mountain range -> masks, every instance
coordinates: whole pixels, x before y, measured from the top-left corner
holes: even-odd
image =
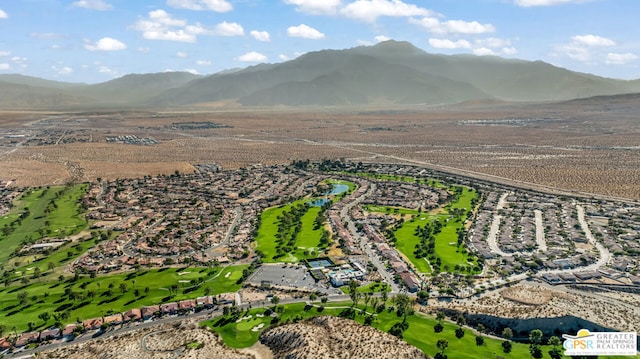
[[[491,100],[529,102],[569,100],[594,96],[622,94],[640,92],[640,80],[616,80],[568,70],[540,61],[527,61],[490,56],[429,54],[407,42],[401,42],[390,40],[371,46],[363,46],[342,50],[325,50],[307,53],[293,60],[276,64],[262,64],[232,71],[225,71],[208,76],[201,76],[183,72],[171,72],[147,74],[133,74],[98,84],[66,83],[19,75],[0,75],[0,107],[7,109],[129,108],[146,108],[219,105],[234,106],[359,106],[388,104],[417,105],[450,104],[475,100]]]

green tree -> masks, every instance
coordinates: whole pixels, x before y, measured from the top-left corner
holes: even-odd
[[[510,353],[512,349],[512,345],[511,341],[503,341],[501,344],[503,352],[506,353]]]
[[[439,339],[436,344],[436,347],[440,350],[438,358],[446,358],[446,356],[444,353],[445,349],[449,346],[449,344],[448,340],[444,339]]]
[[[51,317],[50,313],[45,311],[45,312],[40,313],[37,317],[44,321],[45,326],[46,324]]]
[[[562,358],[562,352],[560,348],[558,347],[561,345],[561,341],[559,337],[555,336],[553,336],[549,338],[548,343],[550,345],[552,345],[552,349],[548,352],[551,358],[554,359],[558,359]]]
[[[484,345],[484,341],[485,341],[483,336],[481,335],[477,335],[475,339],[476,343],[477,346],[481,346]]]
[[[529,347],[529,351],[531,355],[534,359],[541,359],[543,355],[542,348],[541,350],[540,344],[542,341],[543,334],[541,330],[535,329],[530,332],[529,337],[530,344]]]
[[[505,327],[502,332],[502,337],[509,339],[511,339],[513,336],[513,332],[511,328],[507,327]]]
[[[359,298],[360,298],[360,294],[357,289],[358,287],[358,282],[354,280],[350,280],[348,285],[349,287],[349,295],[351,299],[352,303],[352,306],[357,306]]]

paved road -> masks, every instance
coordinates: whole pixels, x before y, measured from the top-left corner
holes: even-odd
[[[140,322],[134,324],[121,327],[113,327],[100,335],[94,335],[99,331],[90,331],[69,342],[58,342],[46,345],[42,345],[34,349],[21,351],[13,354],[8,354],[7,357],[15,358],[28,357],[36,353],[47,350],[51,350],[71,345],[87,342],[92,340],[103,339],[141,329],[154,327],[162,324],[178,322],[185,320],[191,320],[202,321],[212,319],[223,315],[223,311],[219,307],[214,309],[206,310],[193,314],[184,316],[171,316],[159,318],[152,321]],[[256,308],[261,306],[270,305],[269,301],[256,301],[242,303],[238,308],[242,310],[252,308]],[[303,298],[290,298],[280,300],[279,304],[305,303],[309,301],[308,297]],[[350,301],[350,296],[341,294],[339,295],[331,295],[327,297],[329,302],[335,302]],[[390,299],[393,294],[389,295]]]
[[[504,252],[498,247],[497,240],[500,224],[502,217],[499,213],[500,210],[503,209],[506,203],[506,198],[510,193],[503,193],[499,199],[495,209],[493,219],[488,236],[487,237],[487,242],[489,246],[491,251],[499,256],[505,257],[506,256],[512,256],[512,254]]]
[[[547,246],[545,238],[544,228],[542,214],[541,210],[534,210],[535,217],[536,235],[536,242],[538,247],[538,251],[543,253],[547,251]]]
[[[353,220],[349,214],[353,207],[360,204],[367,196],[371,196],[376,190],[376,186],[374,182],[369,182],[369,190],[359,197],[352,200],[341,209],[340,214],[341,219],[347,222],[347,227],[353,238],[359,242],[362,251],[368,256],[370,261],[375,265],[379,273],[383,278],[386,283],[390,285],[392,292],[396,293],[400,291],[400,287],[395,282],[393,276],[389,273],[376,252],[372,249],[366,236],[360,234],[357,229]]]

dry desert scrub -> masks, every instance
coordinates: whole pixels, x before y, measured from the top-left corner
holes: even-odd
[[[479,298],[472,298],[464,300],[457,300],[450,303],[438,303],[439,308],[450,309],[460,312],[485,315],[493,320],[501,320],[500,318],[526,319],[566,317],[570,316],[580,318],[614,330],[625,331],[640,331],[640,307],[636,306],[640,295],[627,293],[623,295],[624,300],[619,300],[618,295],[598,293],[594,292],[532,284],[520,284],[515,286],[487,294]],[[431,307],[431,311],[439,310]],[[564,324],[570,327],[570,322]]]
[[[270,329],[261,335],[260,341],[271,349],[275,358],[321,359],[356,358],[391,358],[395,359],[400,358],[428,358],[420,350],[389,334],[360,324],[349,320],[333,317],[317,317],[299,323],[283,325]]]
[[[176,325],[166,324],[158,327],[142,329],[115,336],[102,338],[41,353],[43,358],[58,358],[81,359],[91,358],[112,359],[129,359],[133,358],[148,359],[168,359],[172,358],[193,359],[256,359],[254,355],[243,353],[237,350],[226,347],[217,335],[192,323],[183,322]],[[203,346],[199,349],[186,347],[192,343],[199,343]],[[143,348],[143,337],[146,347]]]

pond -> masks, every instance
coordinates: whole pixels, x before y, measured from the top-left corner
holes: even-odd
[[[335,195],[343,193],[349,190],[349,186],[345,184],[341,184],[335,183],[337,184],[332,184],[333,188],[332,190],[326,193],[326,195]]]
[[[307,203],[311,206],[317,207],[321,207],[328,202],[330,202],[330,200],[326,198],[321,198]]]

